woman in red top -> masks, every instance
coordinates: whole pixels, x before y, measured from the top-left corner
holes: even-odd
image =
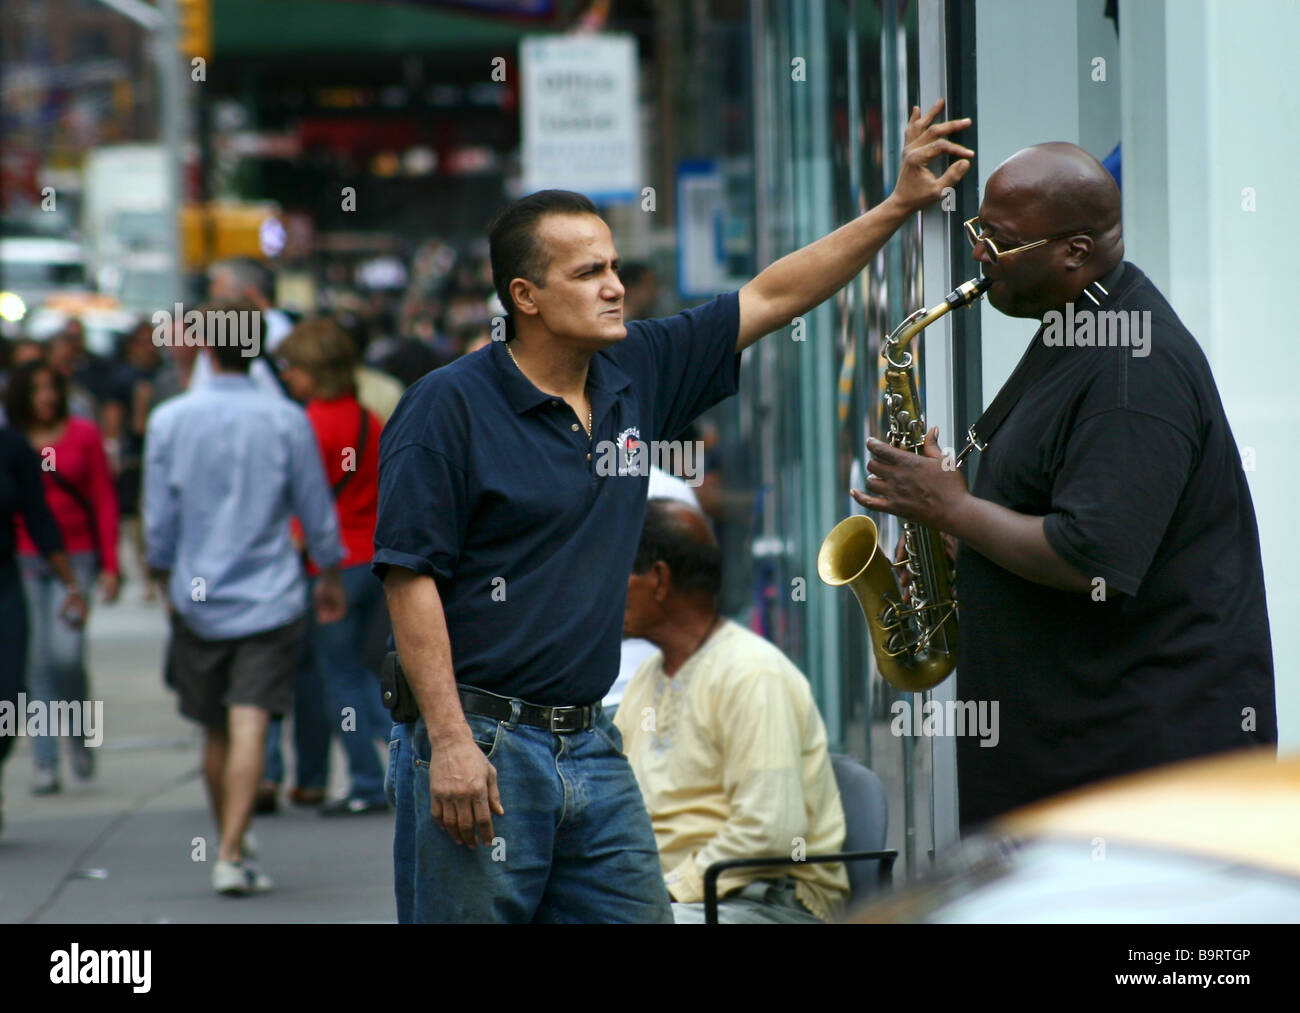
[[[339,731],[349,761],[350,781],[348,796],[323,808],[324,815],[350,815],[387,809],[381,752],[386,753],[392,721],[382,704],[378,675],[364,665],[363,648],[367,631],[385,606],[382,586],[370,571],[378,501],[379,418],[359,405],[355,388],[356,350],[350,338],[330,319],[301,322],[277,347],[281,376],[293,397],[305,405],[333,492],[345,556],[341,569],[347,609],[344,618],[333,623],[313,625],[311,633],[315,665],[328,702],[331,728]]]
[[[114,484],[98,428],[90,421],[68,415],[66,380],[43,360],[26,364],[12,371],[6,396],[6,411],[11,425],[24,434],[41,459],[45,497],[63,538],[73,572],[87,602],[97,574],[101,597],[109,603],[117,597],[120,586],[118,562],[118,506]],[[30,696],[49,702],[90,700],[84,659],[84,623],[71,623],[60,615],[64,594],[63,584],[44,559],[19,518],[17,547],[30,623],[27,667]],[[35,773],[32,792],[43,796],[60,791],[57,736],[46,735],[33,738]],[[82,735],[70,738],[72,769],[81,781],[93,777],[94,761]]]

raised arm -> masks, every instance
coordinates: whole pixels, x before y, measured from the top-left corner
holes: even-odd
[[[765,335],[789,324],[791,320],[820,304],[858,275],[910,215],[940,200],[946,187],[954,186],[969,169],[974,152],[946,138],[970,125],[970,118],[934,123],[945,102],[941,98],[923,115],[915,106],[909,119],[900,173],[893,193],[880,204],[830,234],[786,256],[766,268],[740,290],[740,323],[737,350],[738,354]],[[927,166],[929,162],[945,154],[959,157],[937,178]]]

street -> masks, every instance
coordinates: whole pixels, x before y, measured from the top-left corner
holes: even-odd
[[[34,798],[29,792],[32,765],[29,739],[21,738],[3,768],[3,828],[0,832],[0,922],[83,923],[394,922],[392,885],[392,818],[382,814],[328,820],[283,801],[277,814],[255,818],[254,828],[264,869],[277,884],[273,892],[239,899],[214,895],[210,880],[217,844],[199,772],[198,728],[178,715],[174,696],[162,683],[160,664],[164,623],[160,604],[141,602],[141,586],[137,578],[126,583],[116,605],[94,605],[89,630],[91,697],[104,703],[104,742],[95,752],[99,771],[90,784],[78,784],[63,760],[61,794]],[[346,764],[338,744],[331,759],[331,797],[343,794]],[[285,759],[292,774],[292,751]]]

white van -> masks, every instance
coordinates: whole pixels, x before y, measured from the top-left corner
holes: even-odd
[[[20,320],[27,312],[41,305],[50,296],[58,293],[89,292],[84,252],[81,244],[71,240],[35,236],[0,238],[0,291],[7,295],[5,317],[12,321]],[[12,300],[13,295],[21,301],[21,307]]]

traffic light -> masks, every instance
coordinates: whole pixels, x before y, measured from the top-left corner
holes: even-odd
[[[211,0],[177,0],[179,50],[188,59],[201,58],[206,61],[211,60],[212,50],[212,33]]]
[[[278,208],[269,202],[210,202],[205,204],[187,203],[181,208],[179,217],[182,261],[187,271],[205,270],[212,262],[233,257],[250,257],[261,259],[278,255],[283,245],[284,230]]]

